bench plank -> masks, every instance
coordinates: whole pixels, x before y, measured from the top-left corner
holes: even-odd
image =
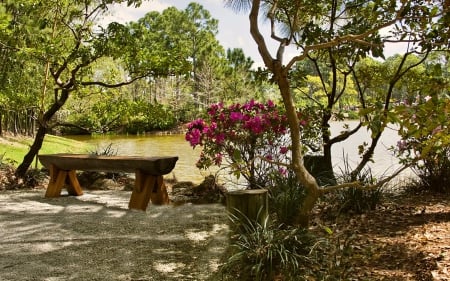
[[[114,172],[120,171],[128,173],[134,173],[136,169],[139,169],[150,175],[154,175],[155,176],[168,174],[173,170],[178,159],[178,157],[152,157],[130,156],[101,156],[86,154],[61,154],[51,154],[39,155],[39,161],[48,169],[52,163],[62,170],[78,170],[91,171]]]

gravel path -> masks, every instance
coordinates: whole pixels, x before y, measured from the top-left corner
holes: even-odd
[[[217,269],[228,242],[228,229],[225,207],[219,204],[154,206],[150,204],[146,212],[127,210],[130,192],[122,191],[88,191],[84,196],[76,197],[44,198],[44,190],[29,190],[27,191],[8,191],[0,192],[0,280],[137,280],[208,280]]]

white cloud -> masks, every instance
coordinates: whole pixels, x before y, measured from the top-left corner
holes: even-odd
[[[129,7],[124,3],[117,5],[113,5],[109,6],[109,15],[104,18],[103,22],[109,23],[109,22],[128,23],[126,22],[136,21],[141,18],[146,14],[151,11],[156,11],[160,12],[169,7],[170,5],[166,3],[163,3],[159,1],[144,1],[141,6],[137,7],[131,6]]]

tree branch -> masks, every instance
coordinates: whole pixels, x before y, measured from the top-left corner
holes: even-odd
[[[356,188],[366,190],[372,190],[380,187],[384,185],[396,177],[402,172],[411,166],[412,165],[404,165],[392,174],[375,184],[365,185],[358,181],[351,182],[322,188],[320,190],[321,195],[327,194],[334,191],[346,188]]]

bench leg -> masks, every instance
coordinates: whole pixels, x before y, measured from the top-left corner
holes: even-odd
[[[83,195],[83,192],[76,175],[76,171],[74,170],[70,170],[72,171],[68,171],[69,185],[67,186],[67,190],[69,194],[69,195],[78,196]]]
[[[135,184],[129,203],[129,209],[136,209],[145,211],[147,207],[150,200],[151,200],[153,204],[160,205],[169,203],[169,199],[166,188],[164,184],[162,176],[157,176],[147,175],[140,171],[136,171]]]
[[[67,188],[69,194],[77,196],[84,194],[79,183],[76,176],[76,172],[72,170],[68,171],[62,170],[53,165],[50,165],[50,178],[48,186],[46,191],[45,196],[51,198],[60,196],[62,188],[66,181],[67,176],[69,180],[69,184]]]

